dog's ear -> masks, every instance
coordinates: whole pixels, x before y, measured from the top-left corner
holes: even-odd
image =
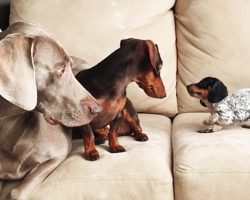
[[[80,58],[72,56],[70,56],[70,57],[72,61],[72,71],[74,75],[77,75],[80,71],[88,69],[91,67],[86,61]]]
[[[150,60],[151,65],[155,68],[156,71],[158,71],[157,68],[157,63],[159,58],[158,55],[158,49],[154,43],[150,40],[147,40],[145,41],[146,45],[146,51],[148,52]]]
[[[37,101],[37,90],[35,80],[35,73],[32,56],[33,52],[33,39],[29,37],[19,33],[11,34],[0,41],[0,95],[7,100],[12,103],[26,110],[32,110],[36,107]]]
[[[226,87],[221,81],[217,81],[212,87],[209,92],[208,99],[209,102],[212,103],[216,103],[220,101],[226,97],[227,95],[228,97],[228,92]]]
[[[129,39],[124,39],[120,41],[120,47],[121,47],[126,44],[130,43],[132,41],[136,39],[133,38],[127,38]]]

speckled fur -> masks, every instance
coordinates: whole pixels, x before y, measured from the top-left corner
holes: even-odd
[[[250,89],[242,89],[240,90],[239,90],[233,94],[228,96],[221,101],[217,103],[215,103],[214,108],[214,112],[219,115],[219,120],[223,122],[227,125],[240,124],[249,120],[250,118]]]

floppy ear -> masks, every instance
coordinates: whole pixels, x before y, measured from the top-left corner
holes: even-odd
[[[7,100],[13,104],[18,106],[26,110],[32,110],[36,107],[37,101],[37,92],[35,80],[35,74],[33,66],[32,53],[33,45],[32,38],[26,36],[22,34],[17,33],[13,34],[10,34],[0,41],[0,95]]]
[[[149,55],[150,60],[151,64],[155,69],[157,72],[157,70],[156,66],[157,68],[158,54],[158,50],[154,43],[150,40],[146,40],[145,42],[146,44],[146,48]]]
[[[70,56],[72,60],[72,68],[71,66],[73,74],[76,75],[81,71],[88,69],[91,67],[86,61],[80,58],[72,56]]]
[[[136,39],[132,38],[127,38],[129,39],[124,39],[120,41],[120,47]]]
[[[228,92],[226,87],[221,81],[217,81],[213,86],[210,91],[208,97],[208,101],[211,103],[216,103],[220,101],[226,97],[227,95],[228,97]]]

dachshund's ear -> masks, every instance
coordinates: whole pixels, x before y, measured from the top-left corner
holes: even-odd
[[[132,41],[136,39],[133,38],[127,38],[129,39],[124,39],[120,41],[120,47],[121,47],[126,44],[127,44]]]
[[[26,110],[33,110],[37,103],[37,90],[35,80],[35,73],[33,61],[33,39],[23,34],[17,33],[13,34],[10,34],[0,41],[0,95],[7,100],[13,104],[18,106]]]
[[[211,103],[216,103],[220,101],[226,97],[227,95],[228,97],[228,92],[226,87],[221,81],[217,81],[212,87],[209,93],[208,97],[208,101]]]
[[[158,71],[157,68],[157,63],[159,58],[158,53],[158,49],[154,43],[150,40],[146,40],[146,48],[149,55],[151,65],[155,68],[156,71]]]
[[[207,105],[201,100],[200,99],[200,103],[203,107],[207,107]]]

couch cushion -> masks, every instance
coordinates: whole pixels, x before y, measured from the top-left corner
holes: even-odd
[[[198,81],[207,76],[215,76],[222,80],[228,87],[230,93],[240,88],[250,87],[250,81],[249,77],[250,69],[250,58],[249,54],[250,50],[250,21],[245,19],[250,19],[250,6],[249,1],[243,0],[211,0],[207,1],[185,0],[177,0],[175,8],[177,38],[178,58],[178,79],[177,90],[179,111],[183,112],[204,110],[199,104],[197,100],[190,97],[186,91],[185,85]]]
[[[202,122],[209,114],[203,113],[187,113],[178,115],[173,122],[173,130],[172,137],[174,164],[173,169],[174,169],[175,195],[175,200],[233,200],[237,199],[244,200],[248,200],[250,195],[249,187],[250,183],[250,130],[239,127],[232,127],[213,133],[207,134],[197,133],[197,130],[203,127]]]
[[[135,105],[138,111],[145,112],[166,114],[170,116],[174,115],[177,111],[176,88],[176,59],[175,36],[175,29],[173,11],[171,9],[175,1],[173,0],[144,1],[142,4],[140,0],[116,1],[82,0],[73,1],[69,0],[54,1],[48,0],[39,1],[27,0],[12,0],[11,5],[10,24],[19,21],[26,21],[39,24],[46,30],[54,34],[70,54],[84,59],[92,65],[96,64],[118,48],[121,39],[132,37],[144,39],[151,39],[158,44],[159,48],[164,64],[162,71],[162,77],[167,91],[168,97],[163,99],[155,99],[148,97],[136,84],[131,84],[128,91],[128,95]]]
[[[100,159],[96,161],[88,161],[83,158],[83,148],[82,141],[76,140],[73,144],[73,150],[71,154],[64,163],[59,166],[43,183],[35,192],[32,199],[35,200],[87,200],[94,200],[98,199],[107,200],[139,200],[143,199],[148,200],[173,200],[173,191],[171,167],[171,141],[170,137],[171,127],[171,123],[169,119],[163,116],[150,114],[140,114],[140,118],[143,131],[149,135],[149,141],[145,142],[138,142],[129,136],[119,137],[119,141],[126,148],[126,152],[122,153],[112,154],[107,151],[107,143],[97,147],[100,154]]]

